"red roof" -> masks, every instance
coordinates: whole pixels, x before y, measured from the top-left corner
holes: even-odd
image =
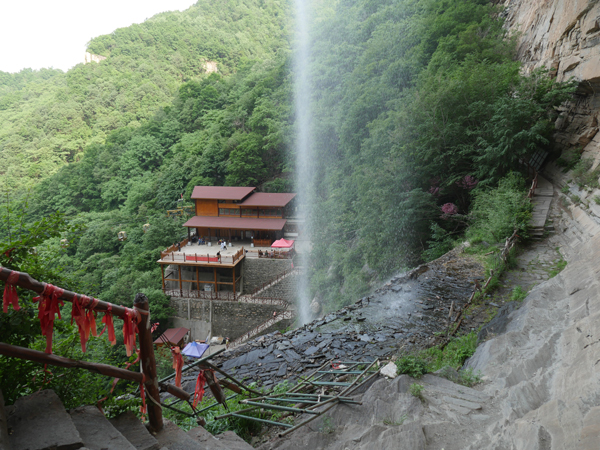
[[[185,335],[187,333],[191,330],[182,327],[180,328],[175,328],[166,330],[159,338],[154,341],[154,344],[164,344],[166,340],[168,345],[177,345]]]
[[[219,228],[227,229],[260,230],[282,230],[286,223],[286,219],[270,219],[250,218],[228,217],[215,217],[195,216],[182,225],[186,227]]]
[[[284,207],[297,195],[294,193],[255,193],[241,203],[241,206],[252,206],[275,207]]]
[[[212,186],[195,186],[191,198],[194,199],[240,200],[243,199],[253,192],[256,188],[252,187],[234,187]]]

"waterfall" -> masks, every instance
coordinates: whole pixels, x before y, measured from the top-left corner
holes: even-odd
[[[293,67],[294,73],[294,97],[296,121],[296,185],[299,209],[299,217],[305,217],[305,223],[302,231],[304,240],[311,242],[309,219],[311,201],[312,172],[310,168],[312,160],[310,153],[310,145],[311,129],[309,63],[310,52],[309,43],[309,17],[307,5],[307,0],[295,0],[296,23]],[[299,263],[303,269],[300,276],[298,290],[298,302],[297,306],[299,325],[302,325],[310,321],[310,296],[308,282],[308,255],[306,250],[299,254]]]

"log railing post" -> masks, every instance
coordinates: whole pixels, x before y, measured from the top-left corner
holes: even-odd
[[[148,298],[143,294],[139,293],[135,295],[134,305],[134,309],[140,313],[141,320],[138,325],[139,333],[139,337],[141,369],[145,376],[144,384],[148,397],[147,407],[151,431],[158,432],[163,428],[163,424],[162,411],[160,405],[160,397],[152,337],[150,315]]]

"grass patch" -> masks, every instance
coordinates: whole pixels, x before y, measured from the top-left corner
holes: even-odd
[[[417,383],[412,383],[409,389],[410,394],[418,398],[422,401],[426,400],[423,398],[423,394],[424,386]]]
[[[420,378],[423,374],[434,372],[444,368],[450,368],[455,374],[451,377],[447,376],[445,377],[460,384],[471,385],[475,384],[477,378],[468,370],[460,371],[456,372],[464,363],[466,359],[473,355],[477,346],[477,333],[473,332],[457,337],[450,341],[443,350],[438,346],[423,350],[415,354],[410,355],[406,355],[396,361],[399,374],[406,374],[414,378]],[[440,375],[444,376],[443,371]]]
[[[593,170],[590,170],[593,164],[593,159],[581,159],[574,167],[572,172],[574,181],[577,183],[580,188],[586,187],[595,188],[600,188],[598,180],[600,176],[600,166],[599,166]]]
[[[442,350],[438,347],[433,347],[423,351],[423,356],[427,363],[427,367],[431,373],[447,366],[459,369],[468,358],[474,354],[477,346],[477,336],[474,331],[467,334],[457,337],[448,343],[448,345]]]
[[[319,430],[321,433],[326,434],[332,434],[335,430],[335,425],[334,425],[330,416],[325,416],[323,420],[322,424]]]
[[[562,258],[562,256],[561,255],[561,259],[556,263],[554,268],[550,270],[548,274],[550,279],[551,278],[552,278],[559,274],[567,265],[567,261]]]
[[[527,295],[527,291],[526,291],[520,286],[516,286],[513,290],[510,297],[510,301],[514,301],[521,302],[525,299]]]
[[[407,420],[408,416],[407,414],[403,414],[400,418],[400,419],[396,421],[387,418],[382,421],[384,425],[389,426],[398,426],[403,425],[403,423]]]

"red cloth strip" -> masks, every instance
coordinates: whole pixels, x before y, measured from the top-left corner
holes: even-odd
[[[171,351],[173,356],[173,368],[176,371],[175,384],[177,387],[181,387],[182,369],[184,364],[183,357],[181,353],[180,347],[176,346],[175,347],[171,347]]]
[[[64,293],[64,289],[49,284],[45,284],[44,289],[41,295],[33,299],[34,302],[38,302],[38,317],[40,322],[42,333],[46,338],[46,347],[45,352],[52,355],[52,348],[53,326],[56,313],[61,320],[60,308],[64,303],[59,298]]]
[[[132,353],[136,351],[136,334],[139,330],[138,329],[137,324],[141,319],[133,309],[125,308],[126,311],[123,320],[123,330],[124,344],[126,348],[126,352],[127,356],[131,356]]]
[[[197,378],[195,389],[194,397],[192,406],[194,409],[196,408],[198,403],[202,400],[204,393],[204,387],[206,383],[206,380],[204,374],[204,370],[200,370],[200,371]]]
[[[109,304],[102,320],[105,326],[100,335],[101,336],[104,332],[104,331],[108,330],[108,339],[112,346],[116,345],[116,340],[113,321],[112,314],[112,306],[113,305]]]
[[[20,308],[18,301],[18,297],[15,285],[19,279],[19,273],[15,271],[11,271],[6,283],[3,295],[3,312],[6,313],[8,312],[8,306],[10,303],[17,312]]]

